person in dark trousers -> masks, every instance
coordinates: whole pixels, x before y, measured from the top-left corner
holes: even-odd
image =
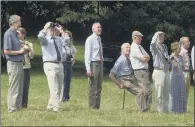
[[[75,61],[76,49],[74,45],[73,44],[73,40],[72,33],[70,31],[66,30],[64,32],[64,29],[61,33],[61,36],[63,39],[62,61],[64,68],[64,83],[63,90],[62,95],[63,93],[61,101],[64,102],[68,101],[70,98],[70,89],[72,74],[72,66],[74,65]]]
[[[24,55],[24,62],[23,66],[24,72],[24,80],[23,95],[22,106],[23,108],[27,108],[28,104],[29,87],[30,85],[30,74],[31,64],[30,60],[34,58],[34,53],[33,44],[30,42],[26,40],[26,30],[23,28],[21,27],[17,30],[18,36],[22,45],[22,47],[24,47],[30,51],[25,54]]]
[[[93,24],[92,27],[93,34],[89,36],[86,40],[85,45],[85,57],[84,55],[86,69],[88,78],[89,80],[89,108],[95,109],[99,109],[100,107],[101,93],[102,87],[103,69],[103,55],[102,48],[101,37],[100,36],[102,31],[101,24],[97,22]]]

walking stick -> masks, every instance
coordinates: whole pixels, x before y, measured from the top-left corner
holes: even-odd
[[[124,88],[123,100],[123,109],[124,109],[125,97],[125,90]]]

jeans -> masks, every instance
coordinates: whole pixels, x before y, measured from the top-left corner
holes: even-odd
[[[64,101],[70,99],[70,94],[69,96],[70,88],[71,81],[72,75],[72,63],[70,62],[63,62],[64,70],[64,85],[63,96],[62,100]]]

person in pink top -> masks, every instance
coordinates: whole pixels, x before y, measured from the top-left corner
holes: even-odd
[[[184,68],[184,76],[186,88],[186,100],[188,100],[189,89],[190,87],[191,82],[190,71],[190,61],[188,51],[190,47],[190,42],[188,37],[181,37],[179,43],[180,41],[181,46],[181,50],[179,55],[181,55],[183,60]]]

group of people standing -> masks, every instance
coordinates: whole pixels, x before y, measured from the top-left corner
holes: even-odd
[[[169,56],[167,47],[164,43],[165,32],[159,31],[154,33],[150,46],[150,51],[152,55],[153,63],[154,70],[152,76],[153,83],[155,87],[155,95],[156,107],[158,112],[172,112],[183,113],[187,111],[187,102],[191,80],[190,77],[190,61],[188,51],[190,47],[190,42],[188,37],[182,37],[179,42],[172,42],[171,47],[172,52]],[[134,95],[136,96],[137,107],[140,111],[144,112],[150,110],[150,106],[152,102],[152,83],[149,79],[149,67],[148,63],[151,58],[150,56],[141,45],[143,34],[138,31],[132,31],[132,45],[128,42],[123,43],[121,47],[121,54],[110,71],[109,78],[121,89],[126,89]],[[101,40],[100,36],[102,31],[101,24],[99,23],[94,23],[92,27],[93,34],[89,36],[86,40],[85,47],[85,63],[87,74],[89,78],[89,108],[100,109],[100,102],[102,85],[103,69],[103,56]],[[191,56],[192,60],[193,69],[194,71],[194,47],[193,45]]]
[[[70,86],[72,75],[72,67],[75,62],[76,49],[73,43],[72,33],[68,30],[64,30],[61,25],[52,23],[48,21],[38,35],[40,41],[42,52],[43,62],[43,66],[45,74],[46,74],[50,92],[50,97],[47,108],[48,110],[52,110],[58,112],[59,110],[59,101],[65,102],[70,99],[69,90],[70,92]],[[21,27],[21,17],[17,15],[10,15],[9,22],[10,28],[5,32],[4,37],[4,53],[6,57],[7,63],[7,70],[9,78],[9,85],[7,98],[8,112],[12,113],[17,111],[23,108],[28,108],[28,98],[30,82],[30,75],[31,61],[35,54],[33,48],[33,44],[26,40],[26,30]]]
[[[190,84],[190,62],[188,54],[188,50],[190,46],[190,42],[188,37],[182,37],[179,42],[172,42],[171,47],[172,52],[170,56],[166,46],[164,43],[163,45],[165,33],[161,31],[157,31],[153,37],[150,46],[150,51],[152,55],[154,71],[152,75],[153,83],[155,87],[155,96],[157,111],[160,112],[175,112],[182,113],[187,111],[187,101]],[[69,31],[64,29],[61,25],[51,22],[47,22],[42,30],[38,34],[42,51],[43,65],[44,72],[47,78],[50,95],[47,107],[48,110],[58,112],[60,108],[59,103],[68,101],[70,97],[69,93],[72,74],[72,67],[75,62],[76,47],[73,44],[73,40],[72,33]],[[4,33],[4,51],[7,61],[7,70],[9,78],[8,99],[7,103],[8,105],[8,112],[15,112],[22,108],[27,108],[28,102],[28,97],[30,82],[30,70],[31,66],[30,61],[34,56],[33,44],[26,40],[26,33],[25,29],[21,27],[21,18],[17,15],[11,15],[9,21],[10,28]],[[150,106],[152,102],[152,87],[149,78],[149,67],[148,63],[151,58],[150,56],[141,45],[143,34],[138,31],[133,31],[132,36],[133,43],[130,45],[128,41],[121,45],[121,55],[117,60],[114,66],[110,71],[109,78],[122,89],[126,89],[134,95],[136,96],[137,108],[143,112],[150,110]],[[102,27],[100,23],[98,21],[92,25],[92,34],[86,39],[85,46],[85,52],[84,57],[87,74],[89,81],[89,108],[98,109],[100,108],[103,74],[103,54],[101,38]],[[194,45],[191,54],[193,69],[194,71]]]

